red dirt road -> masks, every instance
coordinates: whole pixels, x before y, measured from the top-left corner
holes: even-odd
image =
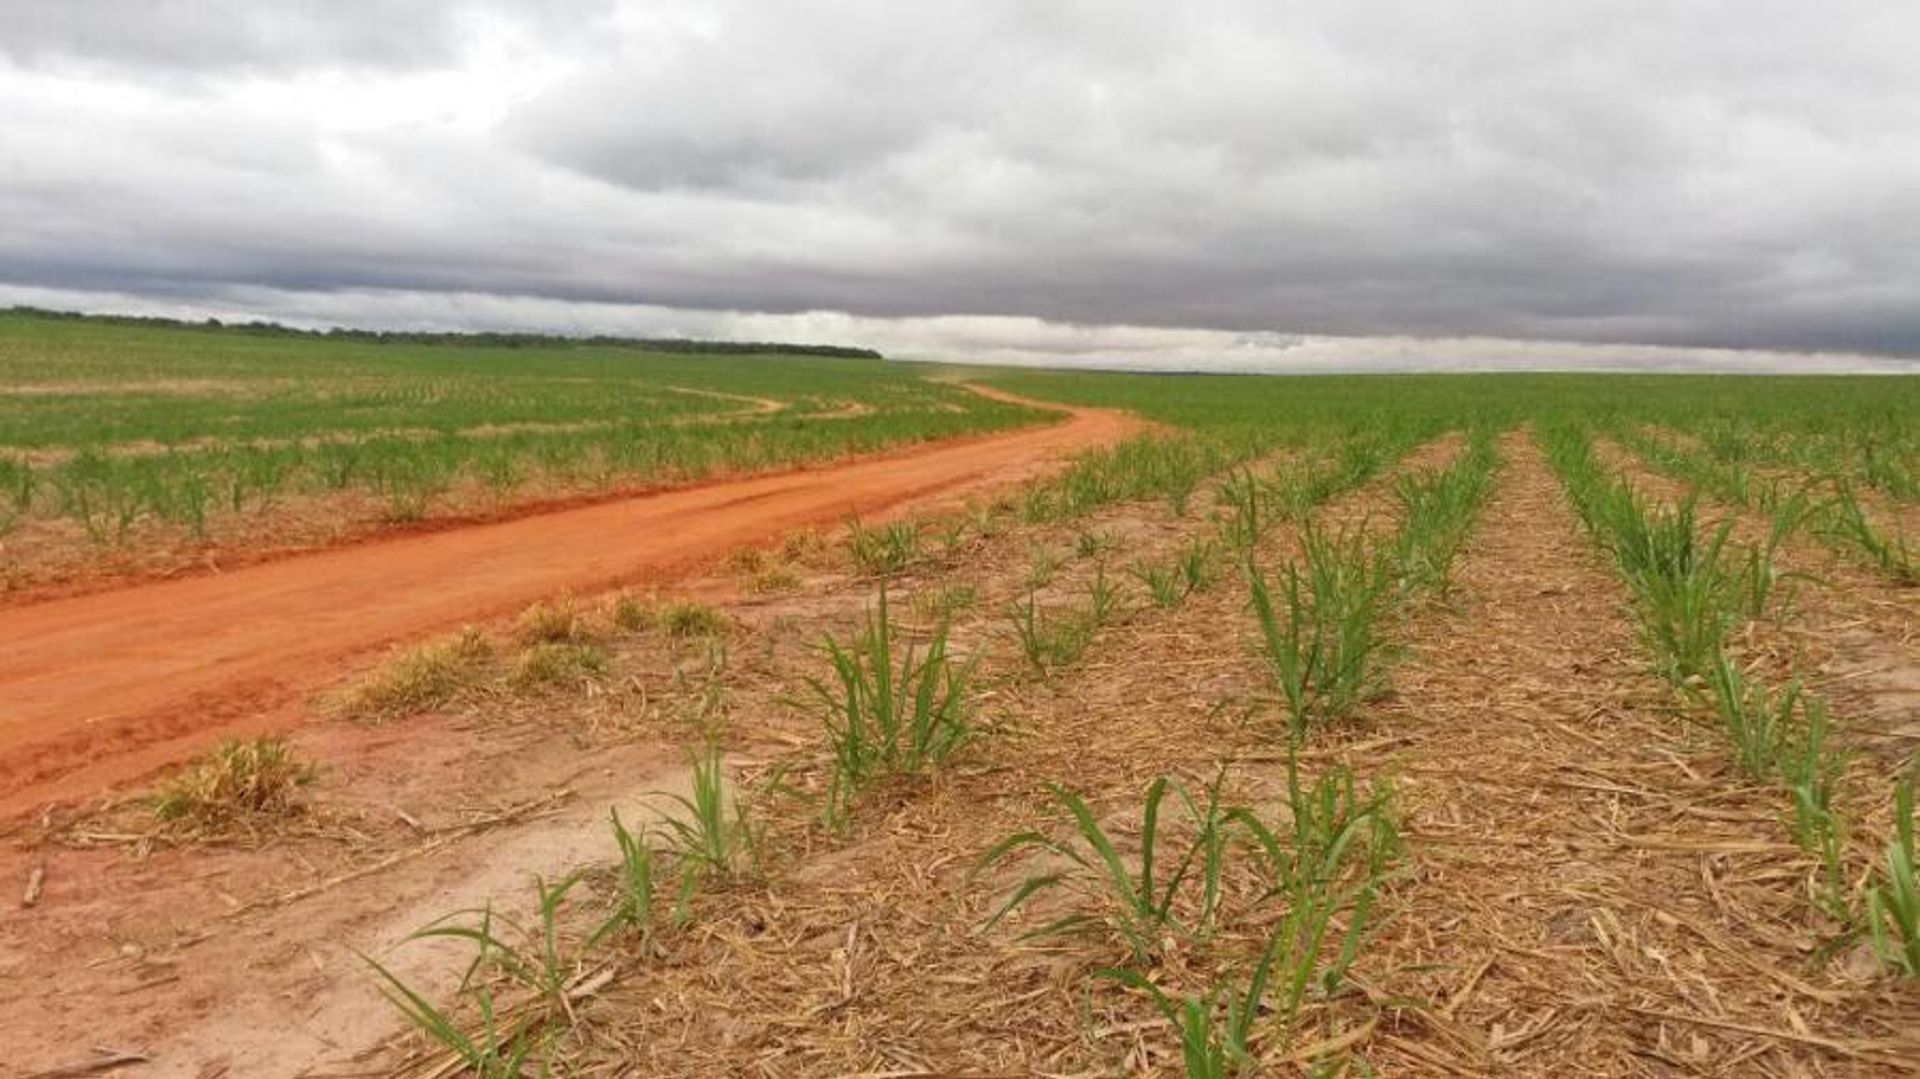
[[[910,499],[1023,477],[1071,452],[1119,439],[1144,428],[1134,417],[1102,410],[1074,409],[1063,423],[876,455],[830,466],[708,484],[456,530],[392,538],[241,568],[224,574],[141,585],[0,611],[0,818],[27,811],[56,798],[86,797],[198,750],[221,734],[290,722],[289,711],[373,649],[508,612],[553,594],[659,581],[741,545],[770,541],[795,528],[836,522],[853,512],[873,516]]]

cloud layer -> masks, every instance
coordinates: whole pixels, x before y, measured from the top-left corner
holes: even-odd
[[[1050,351],[1103,325],[1116,358],[1162,329],[1181,362],[1250,347],[1298,357],[1304,342],[1339,334],[1341,355],[1395,363],[1414,338],[1505,340],[1920,355],[1920,38],[1920,8],[1888,2],[1521,3],[978,3],[906,6],[879,2],[578,4],[399,0],[349,5],[257,0],[217,19],[199,4],[1,0],[0,285],[230,310],[245,296],[271,316],[325,308],[339,318],[513,324],[534,313],[616,329],[624,307],[731,326],[755,312],[937,344],[987,337],[978,355]]]

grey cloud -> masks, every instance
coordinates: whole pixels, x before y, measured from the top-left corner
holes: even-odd
[[[191,0],[11,0],[3,8],[7,31],[0,38],[0,53],[28,62],[87,62],[192,71],[330,62],[372,66],[413,66],[447,59],[456,43],[450,40],[455,26],[451,7],[428,0],[393,0],[351,5],[292,0],[212,4]]]
[[[607,12],[606,3],[593,0],[0,0],[5,32],[0,35],[0,55],[30,65],[75,65],[143,70],[165,75],[200,75],[236,71],[266,74],[314,68],[403,70],[440,66],[456,61],[480,20],[517,23],[550,35],[571,37],[593,31]]]
[[[0,282],[190,298],[266,286],[280,295],[366,290],[541,298],[566,304],[792,312],[832,309],[867,317],[1008,316],[1063,323],[1351,336],[1539,339],[1920,354],[1920,73],[1904,48],[1920,31],[1920,10],[1896,3],[1613,3],[1032,4],[995,0],[959,5],[664,0],[567,20],[554,5],[395,3],[380,6],[256,3],[231,20],[193,18],[191,5],[53,4],[0,45],[0,102],[14,121],[0,153],[0,215],[28,224],[0,236]],[[251,97],[277,76],[296,89],[313,72],[353,72],[376,106],[341,119],[330,101]],[[80,87],[58,56],[121,65]],[[489,103],[476,111],[452,92],[440,120],[441,76]],[[487,95],[544,62],[552,71],[495,101]],[[486,45],[492,24],[512,26],[512,51]],[[169,88],[182,71],[202,80],[191,95]],[[379,93],[391,92],[396,118],[380,123]],[[74,13],[117,11],[124,28]]]

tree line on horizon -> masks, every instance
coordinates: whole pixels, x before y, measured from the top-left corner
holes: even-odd
[[[882,353],[873,349],[834,345],[773,342],[744,342],[670,338],[646,338],[611,335],[574,335],[520,332],[474,331],[465,332],[368,330],[336,326],[325,329],[305,329],[265,320],[226,322],[216,318],[195,321],[168,317],[66,311],[16,304],[5,311],[14,317],[98,323],[108,325],[222,332],[254,336],[338,340],[372,344],[458,346],[514,349],[544,347],[613,347],[655,352],[720,355],[775,354],[864,359],[885,359]]]

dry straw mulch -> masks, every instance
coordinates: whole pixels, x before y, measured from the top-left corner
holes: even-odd
[[[1808,899],[1816,866],[1791,843],[1778,793],[1742,785],[1715,736],[1684,716],[1645,668],[1621,588],[1578,531],[1535,445],[1523,435],[1506,439],[1507,470],[1460,567],[1454,603],[1417,612],[1398,632],[1408,652],[1393,673],[1394,690],[1353,729],[1316,735],[1308,766],[1345,758],[1362,777],[1394,784],[1411,851],[1411,871],[1390,890],[1387,927],[1357,965],[1351,988],[1308,1007],[1292,1040],[1261,1039],[1271,1070],[1300,1073],[1314,1060],[1366,1062],[1384,1074],[1900,1074],[1920,1059],[1920,993],[1873,976],[1855,951],[1822,961],[1828,931]],[[776,824],[772,879],[702,899],[694,923],[579,1007],[578,1062],[586,1074],[973,1075],[1164,1073],[1179,1069],[1176,1035],[1144,997],[1090,976],[1126,955],[1099,937],[1021,942],[1016,933],[1058,909],[985,931],[1019,873],[976,872],[979,856],[1012,830],[1060,827],[1046,782],[1071,785],[1130,843],[1143,787],[1162,772],[1202,782],[1231,760],[1230,794],[1271,811],[1280,776],[1278,723],[1237,578],[1171,612],[1144,612],[1103,633],[1085,661],[1049,681],[1007,681],[985,696],[982,716],[1002,728],[944,775],[869,796],[847,841],[834,842],[790,819]],[[1249,902],[1248,880],[1232,881],[1224,931],[1209,943],[1167,942],[1153,976],[1172,991],[1195,992],[1245,961],[1272,917]],[[1383,481],[1327,507],[1328,519],[1391,528],[1394,508]],[[754,676],[792,678],[797,652],[768,653]],[[1443,463],[1455,449],[1443,443],[1414,456],[1414,467]],[[1282,529],[1266,554],[1284,558],[1293,537]],[[980,584],[989,596],[1010,591],[999,577]]]

